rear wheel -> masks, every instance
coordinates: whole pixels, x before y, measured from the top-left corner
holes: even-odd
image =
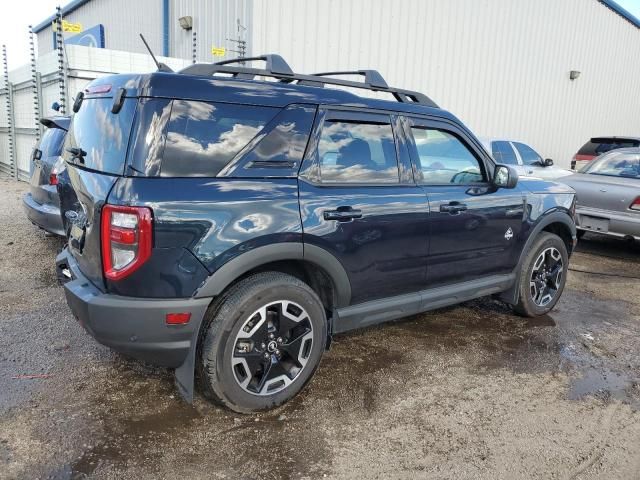
[[[559,299],[565,286],[568,267],[568,255],[566,246],[561,238],[551,233],[543,232],[538,237],[524,260],[518,281],[519,295],[519,301],[514,307],[515,311],[524,316],[532,317],[546,314],[555,306]]]
[[[326,341],[327,331],[326,315],[322,303],[310,287],[295,277],[277,272],[266,272],[251,276],[232,287],[207,314],[208,325],[204,331],[200,350],[199,375],[205,395],[237,412],[246,413],[271,408],[286,402],[298,393],[312,376],[320,361]]]

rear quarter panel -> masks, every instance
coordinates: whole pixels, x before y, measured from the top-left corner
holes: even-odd
[[[207,277],[229,261],[247,251],[267,244],[303,241],[298,202],[297,179],[281,179],[181,178],[121,178],[114,187],[108,203],[147,206],[153,210],[154,224],[154,247],[151,259],[127,279],[108,283],[109,290],[123,295],[150,297],[189,297]]]

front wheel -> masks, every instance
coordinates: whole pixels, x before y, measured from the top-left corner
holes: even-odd
[[[514,309],[518,314],[529,317],[539,316],[548,313],[557,303],[565,286],[568,268],[568,255],[566,246],[562,239],[556,235],[548,232],[542,232],[536,240],[524,260],[518,281],[519,299]]]
[[[298,393],[311,377],[319,364],[327,339],[327,322],[323,305],[313,290],[303,282],[292,276],[277,272],[265,272],[248,277],[232,287],[208,313],[200,350],[199,375],[205,395],[239,413],[246,413],[271,408],[286,402]]]

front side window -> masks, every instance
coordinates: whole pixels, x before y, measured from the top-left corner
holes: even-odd
[[[513,142],[514,146],[518,151],[525,165],[542,164],[542,159],[540,155],[527,145],[522,143],[517,142]]]
[[[418,168],[421,175],[421,183],[430,184],[463,184],[478,183],[484,181],[483,171],[477,158],[459,138],[452,133],[442,130],[415,126],[411,128],[417,150]]]
[[[399,183],[399,174],[395,145],[392,129],[390,123],[380,123],[338,120],[329,120],[324,122],[320,140],[318,146],[318,156],[322,183]]]
[[[506,141],[491,141],[492,151],[492,155],[496,162],[501,164],[516,165],[518,164],[517,158],[513,149],[510,143]]]
[[[175,100],[171,111],[161,169],[161,176],[188,177],[200,176],[213,177],[244,147],[249,143],[278,112],[278,108],[231,104]]]

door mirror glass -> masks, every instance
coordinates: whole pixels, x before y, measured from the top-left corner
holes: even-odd
[[[496,165],[494,172],[493,181],[494,186],[501,188],[506,188],[511,189],[516,187],[518,180],[518,174],[516,170],[512,167],[505,165]]]
[[[554,165],[554,163],[552,159],[548,158],[546,160],[545,158],[543,165],[547,167],[550,167]]]

